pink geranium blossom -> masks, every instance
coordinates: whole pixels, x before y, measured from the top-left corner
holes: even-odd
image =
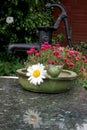
[[[27,54],[31,54],[35,52],[35,48],[32,46],[30,50],[27,50]]]
[[[72,67],[74,66],[74,64],[71,60],[69,65]]]
[[[57,65],[61,64],[64,65],[64,69],[67,69],[75,72],[79,75],[84,74],[82,73],[85,69],[85,73],[87,73],[87,57],[85,56],[80,52],[72,48],[66,47],[68,46],[64,47],[60,46],[60,44],[58,44],[52,45],[47,42],[44,42],[39,49],[36,50],[33,46],[28,50],[27,51],[28,56],[27,60],[25,64],[26,68],[31,64],[37,64],[38,62],[43,64],[45,65],[50,64]]]
[[[34,56],[39,57],[40,55],[40,53],[38,52],[34,54],[36,55]]]
[[[83,67],[79,70],[83,71],[87,70]]]
[[[64,49],[64,47],[59,47],[58,50],[63,51]]]

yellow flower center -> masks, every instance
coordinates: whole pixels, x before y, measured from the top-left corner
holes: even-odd
[[[37,78],[38,77],[40,76],[40,71],[38,70],[34,70],[33,75],[33,76]]]
[[[32,122],[36,122],[37,118],[35,115],[30,115],[30,117],[29,117],[31,121]]]

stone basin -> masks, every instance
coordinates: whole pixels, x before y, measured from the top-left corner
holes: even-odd
[[[19,69],[17,70],[17,74],[19,78],[19,82],[23,88],[34,92],[45,93],[57,93],[64,92],[71,89],[75,83],[76,77],[77,79],[77,75],[76,73],[72,71],[66,70],[63,69],[62,71],[57,78],[49,77],[51,76],[47,75],[45,80],[44,81],[44,82],[39,85],[36,86],[32,84],[28,81],[28,77],[26,75],[26,71],[24,67],[23,69]]]
[[[1,77],[0,80],[0,130],[87,130],[87,90],[86,90],[80,86],[76,85],[73,86],[71,90],[66,92],[67,93],[53,94],[48,94],[36,93],[28,91],[22,88],[18,81],[18,77]],[[25,112],[29,110],[32,110],[38,113],[41,118],[42,123],[39,128],[33,127],[35,126],[29,123],[25,123],[24,118]],[[40,119],[39,122],[40,124]]]

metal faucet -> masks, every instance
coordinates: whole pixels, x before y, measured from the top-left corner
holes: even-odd
[[[58,7],[61,11],[61,13],[57,19],[53,27],[55,31],[56,30],[57,30],[59,26],[61,21],[64,20],[66,32],[67,36],[67,40],[68,40],[69,47],[73,47],[71,37],[69,28],[68,23],[68,19],[67,14],[64,7],[60,2],[56,2],[52,0],[52,1],[44,6],[48,9],[52,7]]]
[[[58,3],[52,0],[51,2],[45,5],[46,10],[47,9],[50,9],[52,7],[58,7],[61,11],[62,12],[57,19],[54,25],[54,26],[51,27],[45,26],[38,27],[39,33],[39,42],[36,44],[28,44],[24,43],[20,44],[14,43],[16,44],[9,44],[8,49],[8,53],[13,53],[15,51],[23,51],[27,50],[31,48],[31,46],[34,46],[36,50],[37,49],[40,48],[41,44],[44,44],[42,43],[46,41],[49,42],[51,45],[52,41],[52,35],[54,31],[58,29],[59,26],[61,21],[64,20],[66,31],[68,42],[69,47],[72,47],[73,46],[72,43],[70,32],[69,28],[68,23],[67,13],[66,13],[65,9],[61,3]]]

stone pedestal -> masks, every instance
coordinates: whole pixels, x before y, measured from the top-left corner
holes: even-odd
[[[40,94],[32,92],[30,92],[24,89],[19,85],[18,80],[19,79],[9,78],[0,78],[0,130],[86,130],[87,128],[87,91],[83,88],[79,86],[74,86],[71,90],[66,92],[67,93],[55,94]],[[41,118],[42,122],[42,124],[40,124],[40,128],[34,128],[33,125],[27,124],[24,121],[24,116],[27,110],[33,110],[37,112]]]

